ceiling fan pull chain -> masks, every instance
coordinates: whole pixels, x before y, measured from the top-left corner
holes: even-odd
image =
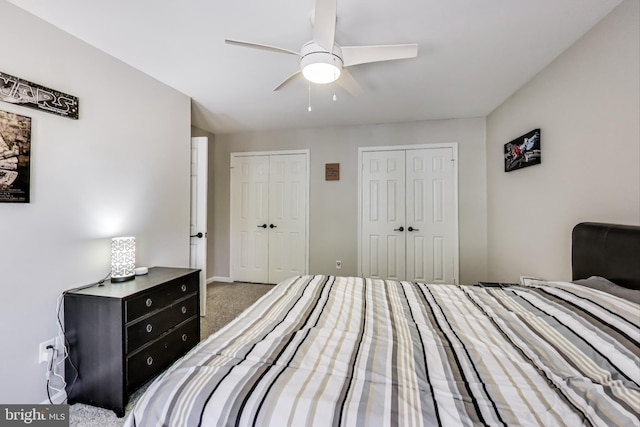
[[[312,111],[311,102],[311,84],[309,81],[308,86],[308,111],[310,112]]]
[[[335,65],[336,61],[335,56],[333,57],[334,67],[333,74],[334,72],[333,87],[333,96],[332,100],[335,102],[337,100],[336,91],[336,82],[338,78],[337,74],[336,76],[337,66]]]

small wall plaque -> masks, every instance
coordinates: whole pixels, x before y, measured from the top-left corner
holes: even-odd
[[[325,179],[326,181],[330,181],[339,180],[340,178],[340,164],[338,163],[328,163],[326,164],[325,165]]]

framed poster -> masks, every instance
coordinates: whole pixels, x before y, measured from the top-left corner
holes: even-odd
[[[511,141],[504,145],[504,171],[509,172],[514,170],[523,168],[541,163],[540,129],[535,129]]]
[[[30,159],[31,137],[31,118],[7,112],[0,111],[0,202],[19,203],[30,203]]]
[[[52,114],[77,120],[79,112],[79,101],[77,97],[27,81],[0,71],[0,101],[2,101],[47,112]]]

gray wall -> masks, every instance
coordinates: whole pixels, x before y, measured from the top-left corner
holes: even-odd
[[[80,97],[80,120],[72,120],[6,103],[0,103],[0,109],[32,117],[31,174],[31,204],[0,204],[0,324],[2,337],[0,403],[39,403],[45,401],[45,364],[38,364],[38,344],[57,335],[56,300],[63,290],[99,281],[110,271],[110,237],[133,234],[137,239],[137,265],[189,266],[189,222],[190,104],[189,98],[47,24],[4,1],[0,1],[2,53],[0,71]]]
[[[570,234],[573,226],[580,221],[596,221],[633,224],[640,224],[640,56],[639,1],[627,0],[502,105],[487,117],[487,165],[489,260],[489,276],[492,280],[509,281],[517,280],[520,275],[534,275],[548,279],[571,280],[570,259]],[[513,172],[504,173],[502,156],[503,144],[537,127],[541,128],[542,164]]]
[[[236,152],[300,149],[310,149],[310,273],[353,275],[357,274],[357,171],[358,147],[458,142],[459,155],[459,191],[460,279],[463,284],[485,279],[487,272],[486,243],[486,198],[485,119],[474,119],[431,121],[363,126],[274,131],[266,132],[216,135],[214,145],[214,164],[210,171],[210,184],[213,188],[215,203],[213,210],[209,211],[209,236],[213,246],[213,265],[207,276],[225,278],[229,276],[229,171],[230,153]],[[340,163],[340,181],[324,181],[324,163]],[[336,271],[335,262],[340,259],[344,268]]]

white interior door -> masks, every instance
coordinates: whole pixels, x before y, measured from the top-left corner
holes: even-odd
[[[405,276],[405,156],[404,149],[399,151],[373,151],[363,153],[362,164],[362,188],[361,192],[362,202],[362,270],[365,276],[403,280]]]
[[[207,286],[207,277],[206,273],[207,257],[207,192],[208,170],[208,137],[191,138],[191,194],[190,227],[190,268],[195,268],[200,269],[200,312],[201,316],[206,316]]]
[[[275,283],[294,275],[308,274],[308,217],[309,155],[307,150],[294,152],[256,153],[231,153],[231,278],[235,281],[241,281],[261,283]]]
[[[454,172],[452,148],[436,148],[434,149],[406,150],[406,186],[407,190],[406,227],[407,244],[406,248],[406,280],[434,283],[455,283],[456,279],[454,261],[457,257],[457,216],[455,212]]]
[[[363,276],[436,283],[458,283],[458,236],[456,146],[447,144],[442,146],[424,146],[384,147],[361,150],[360,203],[360,213],[359,270]]]
[[[231,239],[230,243],[231,255],[231,276],[233,280],[238,281],[261,283],[267,283],[269,275],[269,260],[268,256],[269,242],[269,156],[240,156],[231,158]]]
[[[304,274],[306,270],[306,216],[307,196],[306,192],[307,172],[307,156],[303,154],[294,154],[292,155],[274,155],[269,157],[269,244],[269,283],[277,283],[291,276]]]

